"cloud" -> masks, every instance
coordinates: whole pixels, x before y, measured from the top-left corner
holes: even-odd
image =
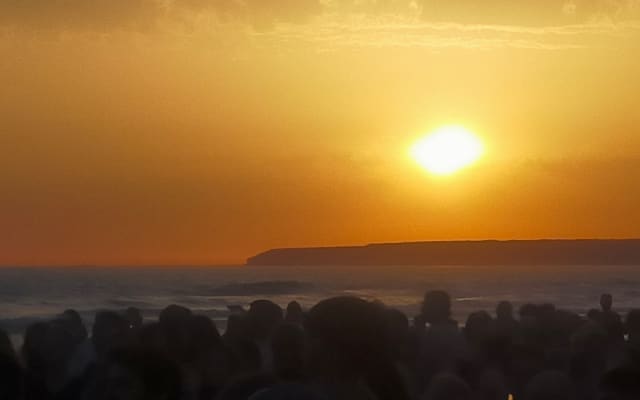
[[[434,22],[487,25],[548,26],[574,24],[604,20],[618,22],[640,18],[640,0],[548,0],[534,1],[488,0],[481,1],[473,0],[1,0],[0,5],[0,27],[10,27],[14,29],[102,31],[118,29],[138,30],[151,28],[161,21],[184,21],[185,17],[210,14],[222,21],[231,21],[252,26],[260,30],[269,30],[279,23],[303,24],[316,17],[347,18],[358,16],[367,18],[394,17],[427,22]]]
[[[158,18],[162,11],[161,3],[156,0],[1,0],[0,5],[0,26],[10,27],[15,29],[58,30],[109,30],[121,28],[134,29],[145,27],[153,23]]]
[[[346,48],[420,48],[436,50],[446,48],[485,50],[504,48],[513,48],[539,50],[560,50],[584,48],[593,43],[592,39],[598,37],[630,37],[640,34],[640,24],[632,22],[615,24],[599,23],[546,26],[496,25],[490,24],[469,24],[445,22],[430,22],[394,17],[378,18],[358,18],[320,23],[313,26],[280,26],[268,32],[258,32],[254,34],[275,43],[305,42],[323,51],[333,51]]]
[[[456,22],[470,24],[492,24],[503,25],[544,26],[572,24],[606,20],[619,22],[638,18],[640,14],[640,2],[636,0],[548,0],[534,1],[488,0],[479,1],[469,0],[421,0],[422,16],[426,21]]]
[[[222,19],[244,22],[262,28],[270,26],[277,22],[301,23],[313,16],[321,13],[323,9],[318,0],[1,0],[0,5],[0,27],[10,27],[16,29],[103,31],[117,29],[145,29],[153,26],[161,20],[179,20],[189,14],[211,13]]]
[[[640,0],[542,0],[538,1],[478,0],[0,0],[0,32],[6,30],[70,32],[74,33],[123,31],[168,32],[213,32],[218,36],[220,31],[208,28],[224,25],[227,32],[257,38],[275,46],[309,46],[320,51],[332,51],[343,48],[384,47],[440,49],[445,48],[480,49],[515,48],[545,50],[577,49],[596,43],[594,36],[637,36],[640,31]]]

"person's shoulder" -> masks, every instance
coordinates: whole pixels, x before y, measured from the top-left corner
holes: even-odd
[[[456,321],[451,320],[445,322],[431,325],[428,329],[426,333],[428,338],[432,338],[436,337],[441,338],[455,338],[461,333],[458,325]]]
[[[603,313],[603,314],[606,320],[613,321],[619,322],[617,321],[622,321],[620,314],[613,310],[610,310]]]

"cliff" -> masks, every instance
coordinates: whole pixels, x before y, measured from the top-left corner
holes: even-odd
[[[422,265],[426,266],[445,265],[640,265],[640,239],[610,240],[586,239],[588,240],[523,240],[501,241],[444,241],[374,244],[346,247],[286,248],[269,250],[248,259],[246,265]]]

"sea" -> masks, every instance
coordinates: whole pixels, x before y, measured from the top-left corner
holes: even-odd
[[[506,266],[255,266],[167,267],[0,267],[0,326],[17,342],[27,326],[35,321],[51,319],[66,309],[74,309],[80,312],[86,324],[90,326],[96,313],[101,310],[123,310],[128,307],[136,307],[141,310],[145,319],[154,320],[166,305],[179,304],[212,318],[220,329],[224,331],[226,318],[238,305],[245,308],[256,299],[269,299],[283,306],[295,300],[308,309],[321,300],[334,296],[349,295],[380,301],[389,306],[401,310],[411,317],[417,314],[425,291],[439,289],[447,290],[453,299],[453,317],[463,323],[469,313],[478,310],[493,311],[498,301],[505,300],[513,302],[516,307],[526,303],[553,303],[560,308],[584,314],[591,308],[597,308],[601,292],[614,295],[614,306],[621,313],[640,306],[640,266]]]

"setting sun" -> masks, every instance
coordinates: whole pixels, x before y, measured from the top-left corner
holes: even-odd
[[[412,146],[411,150],[411,154],[415,161],[431,173],[438,175],[448,175],[456,172],[476,162],[482,155],[484,150],[481,142],[475,135],[465,128],[461,126],[446,126],[438,129],[431,134],[421,139]]]

